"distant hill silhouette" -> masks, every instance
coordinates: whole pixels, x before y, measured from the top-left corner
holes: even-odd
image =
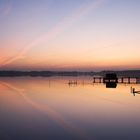
[[[93,72],[95,71],[88,72],[72,71],[15,71],[11,70],[7,71],[8,70],[2,70],[4,71],[0,71],[0,77],[12,77],[27,76],[35,77],[39,76],[43,77],[58,76],[90,76],[99,75],[103,76],[107,73],[116,73],[118,77],[119,76],[125,76],[136,77],[140,77],[140,70],[133,70],[117,71],[109,71]]]
[[[73,76],[88,75],[93,75],[93,72],[84,72],[70,71],[0,71],[0,77],[8,77],[23,76],[30,76],[34,77],[39,76],[45,77],[54,76]]]
[[[132,77],[140,77],[140,70],[124,70],[122,71],[103,71],[99,72],[99,74],[104,76],[105,74],[110,73],[116,73],[118,77],[121,76],[119,77],[123,76],[126,77],[124,76],[129,77],[129,76]]]

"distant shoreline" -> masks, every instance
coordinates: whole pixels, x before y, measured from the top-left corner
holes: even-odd
[[[26,77],[24,76],[37,77],[44,77],[59,76],[91,76],[98,75],[103,76],[107,73],[115,73],[119,76],[127,76],[136,77],[140,77],[140,70],[132,70],[116,71],[104,71],[96,72],[92,71],[88,72],[72,71],[21,71],[7,70],[3,70],[1,71],[0,72],[0,77],[24,77],[22,76]]]

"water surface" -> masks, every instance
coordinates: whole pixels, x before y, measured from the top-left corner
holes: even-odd
[[[3,140],[57,140],[65,140],[123,140],[125,139],[130,140],[136,140],[140,139],[140,94],[136,94],[136,96],[130,93],[130,86],[135,87],[135,89],[140,90],[140,84],[118,84],[116,88],[108,88],[103,84],[92,84],[92,77],[60,77],[38,78],[21,78],[0,78],[0,139]],[[78,84],[74,84],[70,85],[68,83],[69,80],[77,80]]]

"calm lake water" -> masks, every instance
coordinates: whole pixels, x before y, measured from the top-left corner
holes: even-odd
[[[92,84],[92,77],[59,77],[39,78],[35,78],[24,77],[20,78],[0,78],[0,140],[140,140],[140,94],[133,95],[130,91],[131,86],[135,88],[136,90],[140,90],[140,85],[123,84],[118,84],[116,88],[108,88],[103,84]],[[69,80],[77,80],[79,84],[75,85],[68,85]]]

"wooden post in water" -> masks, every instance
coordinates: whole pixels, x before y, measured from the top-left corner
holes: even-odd
[[[130,84],[130,79],[132,78],[128,77],[128,84]]]
[[[121,79],[121,83],[123,83],[123,79],[124,81],[123,76]]]
[[[136,85],[138,83],[139,79],[140,78],[136,77]]]

